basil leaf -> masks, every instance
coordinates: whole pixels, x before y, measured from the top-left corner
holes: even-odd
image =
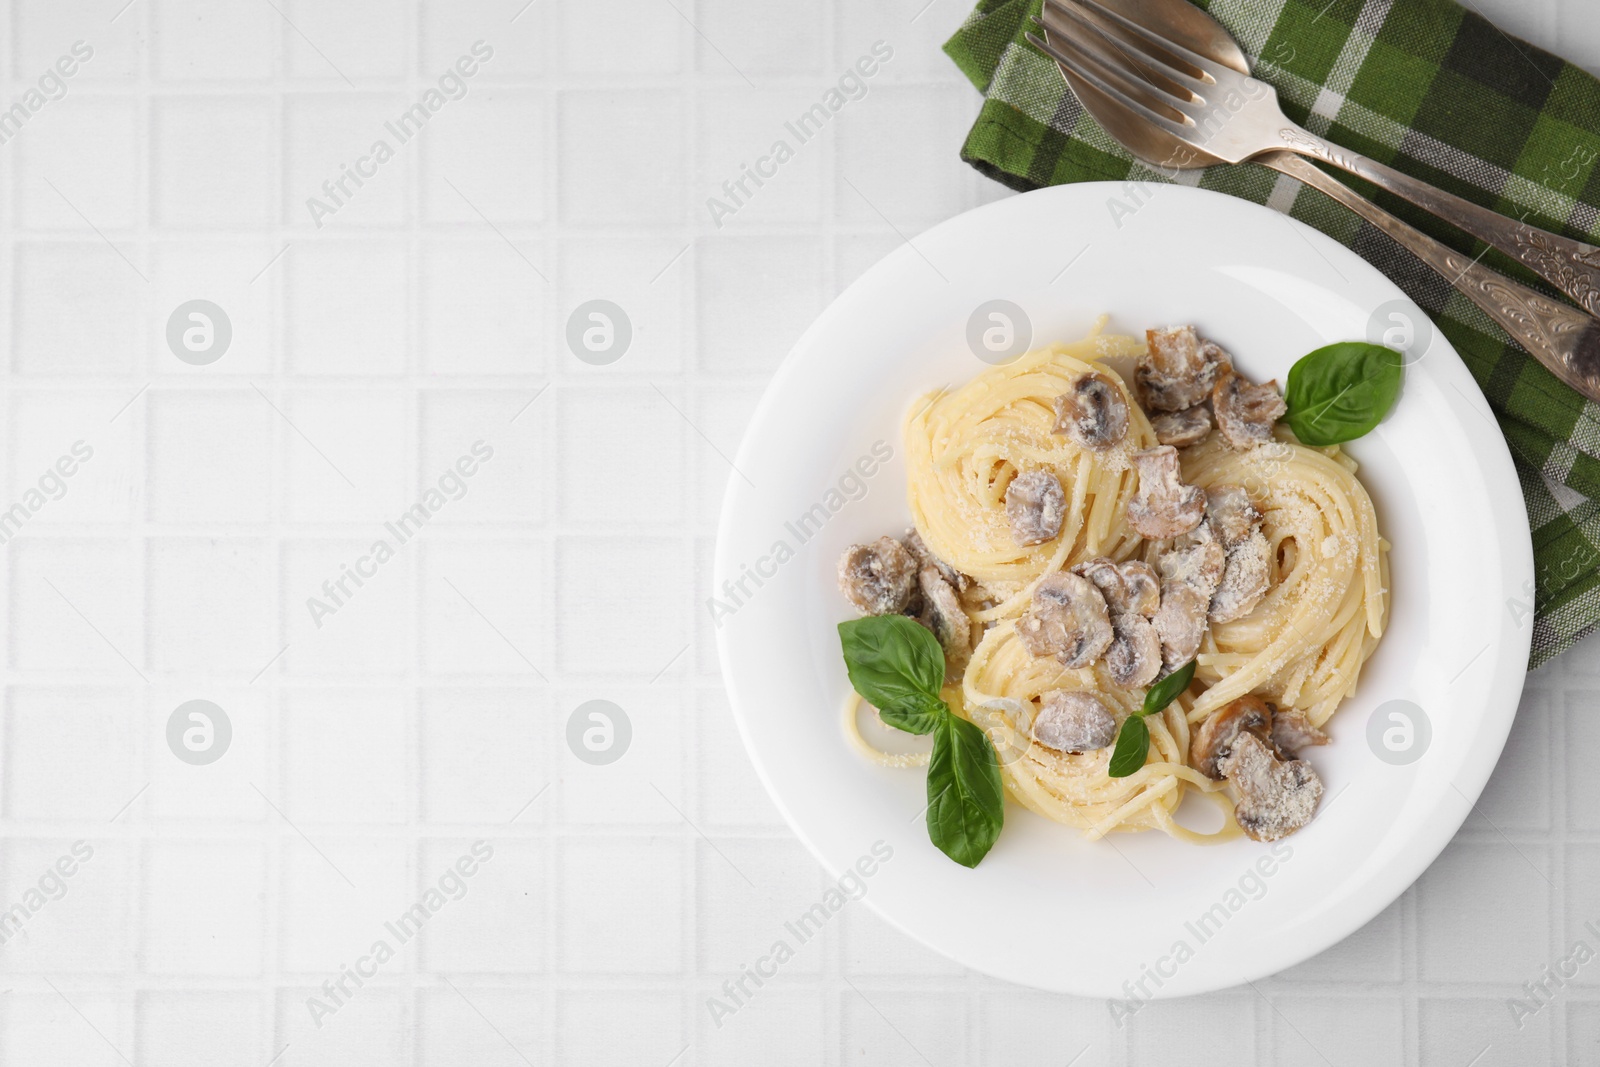
[[[903,713],[907,722],[921,722],[916,713],[928,711],[930,701],[938,702],[945,671],[945,661],[941,645],[931,632],[905,615],[871,616],[838,624],[849,679],[856,692],[880,711],[888,723],[906,729],[890,719],[891,714]],[[915,733],[927,733],[929,728],[910,730]]]
[[[928,630],[905,616],[876,616],[841,623],[838,627],[849,677],[857,693],[877,707],[884,722],[913,734],[932,733],[934,742],[927,775],[927,825],[931,840],[944,854],[967,867],[974,867],[993,846],[1003,824],[1003,791],[997,756],[988,738],[976,725],[952,713],[940,697],[946,662],[938,640]]]
[[[1125,719],[1119,731],[1114,751],[1109,764],[1108,776],[1112,778],[1128,777],[1145,765],[1150,739],[1148,728],[1141,714],[1134,714]]]
[[[934,743],[927,775],[927,826],[931,841],[952,860],[969,868],[976,866],[992,847],[1000,832],[1003,821],[1003,791],[997,757],[987,736],[974,724],[948,711],[940,718],[933,735]]]
[[[1392,407],[1399,394],[1403,373],[1403,354],[1381,345],[1364,342],[1343,342],[1319,348],[1298,360],[1288,374],[1285,395],[1288,410],[1285,419],[1300,441],[1306,445],[1322,447],[1358,438],[1375,428]]]
[[[1140,715],[1147,715],[1159,713],[1179,695],[1187,689],[1195,673],[1196,661],[1192,660],[1182,667],[1155,683],[1146,693]]]
[[[886,724],[906,732],[919,735],[931,733],[938,724],[942,715],[950,714],[947,706],[943,700],[923,697],[921,703],[906,703],[879,708],[880,719]]]

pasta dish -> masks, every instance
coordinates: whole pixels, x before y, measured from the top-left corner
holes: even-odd
[[[1383,635],[1388,605],[1386,550],[1372,502],[1339,444],[1304,444],[1276,382],[1251,384],[1221,347],[1184,326],[1149,330],[1144,339],[1101,333],[1029,352],[954,389],[915,399],[903,427],[911,529],[849,548],[838,563],[841,590],[864,622],[881,622],[866,653],[846,641],[846,659],[857,690],[846,715],[849,738],[862,753],[887,765],[929,764],[930,805],[943,761],[954,761],[937,790],[976,794],[955,816],[987,810],[979,782],[991,758],[983,752],[968,766],[959,732],[941,757],[941,734],[970,723],[987,738],[1006,798],[1090,836],[1156,829],[1183,840],[1278,839],[1303,827],[1316,811],[1324,787],[1305,753],[1329,741],[1327,727]],[[945,673],[920,697],[862,685],[890,640],[909,643],[911,660],[935,639]],[[893,756],[864,740],[857,717],[875,707],[889,726],[936,735],[932,754]],[[1211,800],[1224,814],[1221,829],[1204,833],[1181,826],[1174,814],[1187,795]],[[949,718],[922,729],[916,710],[940,702]],[[969,832],[930,808],[931,833]]]

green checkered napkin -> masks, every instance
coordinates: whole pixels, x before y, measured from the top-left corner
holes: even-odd
[[[1469,199],[1548,230],[1600,244],[1600,82],[1580,69],[1511,36],[1449,0],[1197,0],[1239,40],[1260,78],[1275,86],[1286,114],[1312,131]],[[1464,359],[1487,399],[1515,457],[1533,534],[1537,578],[1531,593],[1507,607],[1520,624],[1534,624],[1530,670],[1566,649],[1600,624],[1600,411],[1555,378],[1437,274],[1368,224],[1321,194],[1282,179],[1295,192],[1287,212],[1341,242],[1377,266],[1431,316]],[[961,156],[989,176],[1019,190],[1082,180],[1166,180],[1128,155],[1081,109],[1052,62],[1023,39],[1041,0],[982,0],[944,49],[987,98]],[[1280,177],[1263,167],[1245,165],[1186,172],[1185,181],[1266,204]],[[1397,198],[1341,173],[1340,177],[1412,225],[1475,257],[1486,247]],[[1553,295],[1553,289],[1497,252],[1489,251],[1483,262]]]

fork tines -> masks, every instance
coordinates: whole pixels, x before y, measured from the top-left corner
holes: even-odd
[[[1103,36],[1109,37],[1106,24],[1110,23],[1124,34],[1133,36],[1139,49],[1160,63],[1183,81],[1220,83],[1225,79],[1243,77],[1237,72],[1191,50],[1182,44],[1128,17],[1097,0],[1044,0],[1044,9],[1056,11],[1094,29]],[[1181,69],[1186,64],[1190,70]]]
[[[1060,46],[1032,32],[1026,33],[1026,39],[1061,65],[1063,69],[1107,96],[1120,105],[1134,111],[1174,136],[1187,139],[1194,123],[1176,105],[1178,100],[1169,92],[1158,89],[1138,66],[1107,62],[1103,54],[1084,49],[1080,40],[1062,33],[1060,29],[1035,19],[1043,29],[1054,31],[1054,39],[1061,42]]]

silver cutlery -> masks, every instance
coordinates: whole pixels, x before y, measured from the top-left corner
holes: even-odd
[[[1248,160],[1284,173],[1327,194],[1376,226],[1441,274],[1557,376],[1590,400],[1600,401],[1600,321],[1503,276],[1413,228],[1299,156],[1286,137],[1299,129],[1282,117],[1272,88],[1249,76],[1249,62],[1225,29],[1186,0],[1117,0],[1116,12],[1099,0],[1047,0],[1037,23],[1046,33],[1027,38],[1056,61],[1071,89],[1108,134],[1145,163],[1163,170],[1186,169]],[[1299,131],[1343,158],[1331,161],[1406,196],[1405,188],[1427,192],[1408,198],[1533,266],[1517,249],[1541,245],[1548,254],[1539,273],[1585,305],[1600,310],[1600,249],[1528,227]],[[1490,237],[1491,232],[1511,243],[1508,249]],[[1571,266],[1550,274],[1550,262]],[[1395,181],[1377,181],[1379,170]]]

